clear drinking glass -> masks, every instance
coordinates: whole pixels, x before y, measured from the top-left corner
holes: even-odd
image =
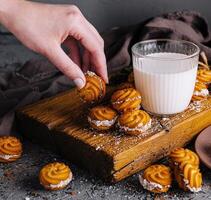
[[[163,39],[156,40],[149,40],[137,43],[132,48],[132,53],[134,76],[136,88],[142,95],[142,105],[145,110],[153,114],[160,115],[169,115],[178,113],[183,111],[189,106],[194,89],[197,74],[199,51],[199,47],[192,42]]]

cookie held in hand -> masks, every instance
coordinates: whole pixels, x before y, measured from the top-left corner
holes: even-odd
[[[117,117],[118,116],[116,111],[111,108],[107,106],[97,106],[93,108],[92,108],[89,113],[88,117],[88,121],[93,128],[99,130],[107,130],[109,129],[115,124]]]
[[[125,88],[127,89],[118,90],[114,92],[111,98],[111,101],[113,108],[120,112],[123,112],[131,110],[138,110],[140,108],[141,100],[141,95],[138,91],[133,88]]]
[[[93,72],[88,71],[85,75],[86,80],[86,84],[83,88],[78,90],[78,93],[82,100],[86,102],[91,103],[97,102],[101,100],[102,100],[105,95],[106,91],[106,85],[102,78],[98,76]]]
[[[144,171],[143,175],[139,175],[139,179],[142,186],[150,192],[159,193],[167,192],[171,186],[172,180],[172,176],[171,169],[168,167],[164,165],[153,165],[149,167]]]
[[[50,190],[60,190],[64,188],[69,184],[72,179],[72,173],[69,167],[63,163],[55,162],[54,163],[50,163],[44,166],[41,170],[39,174],[39,177],[40,183],[45,189]]]
[[[138,135],[147,131],[151,126],[151,119],[149,115],[145,111],[139,110],[132,110],[134,111],[129,111],[122,113],[118,119],[118,123],[117,124],[120,130],[128,134],[133,135]]]
[[[0,137],[0,162],[4,162],[4,163],[8,162],[12,162],[17,160],[17,159],[21,157],[22,151],[22,145],[20,141],[20,140],[15,137],[11,136],[4,136]]]

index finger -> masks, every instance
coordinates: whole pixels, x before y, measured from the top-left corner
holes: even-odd
[[[69,34],[76,39],[80,41],[83,46],[90,52],[90,55],[93,61],[94,67],[95,68],[97,73],[103,78],[105,82],[108,82],[107,67],[106,62],[103,45],[96,39],[97,37],[93,31],[92,32],[90,26],[82,17],[80,21],[81,22],[75,23],[74,27],[71,28]]]

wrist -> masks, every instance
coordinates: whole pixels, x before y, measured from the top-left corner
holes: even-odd
[[[1,22],[4,26],[6,22],[8,17],[10,16],[10,14],[14,13],[14,12],[18,7],[19,5],[20,7],[20,3],[21,4],[26,0],[0,0],[0,24]]]

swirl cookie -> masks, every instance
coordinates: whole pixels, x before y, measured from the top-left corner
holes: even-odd
[[[124,112],[130,110],[136,110],[140,108],[141,100],[141,96],[139,92],[133,88],[125,88],[127,89],[118,90],[112,94],[111,101],[113,108],[120,112]]]
[[[121,131],[123,131],[128,134],[133,135],[137,135],[146,132],[151,126],[151,119],[149,115],[144,111],[140,110],[134,110],[132,111],[128,111],[124,113],[121,115],[120,116],[118,120],[118,127],[119,127]]]
[[[183,166],[188,163],[194,166],[198,167],[199,165],[199,158],[196,153],[195,153],[192,151],[188,149],[181,148],[177,148],[173,150],[170,154],[170,156],[169,156],[171,161],[172,167],[177,166],[181,167],[181,168],[185,167]]]
[[[100,100],[105,96],[106,90],[106,86],[104,81],[98,76],[93,72],[88,71],[85,75],[86,79],[86,84],[82,89],[78,90],[79,95],[83,101],[90,103],[96,102]]]
[[[196,82],[194,92],[192,97],[192,101],[201,101],[207,99],[207,98],[209,94],[209,92],[207,88],[206,84],[205,84],[202,82],[198,82],[200,81]]]
[[[140,182],[143,187],[149,191],[156,193],[160,193],[167,192],[171,186],[172,180],[172,176],[170,168],[164,165],[153,165],[149,167],[144,171],[143,175],[140,175],[139,178]]]
[[[107,106],[97,106],[93,108],[92,108],[89,113],[88,117],[88,121],[92,127],[98,130],[107,130],[111,128],[114,125],[117,118],[117,112],[109,107]]]
[[[174,168],[174,174],[177,182],[180,188],[181,188],[185,191],[197,192],[201,191],[202,185],[202,173],[201,175],[199,168],[196,166],[191,165],[193,164],[187,163],[181,167],[178,167]]]
[[[0,162],[10,162],[15,161],[19,158],[21,157],[22,151],[22,145],[20,141],[20,140],[15,137],[11,136],[3,136],[1,137],[0,138]]]
[[[203,69],[199,69],[197,73],[197,79],[199,82],[203,82],[203,83],[207,84],[211,83],[211,70]]]
[[[39,174],[39,177],[40,183],[45,189],[50,190],[59,190],[64,188],[69,184],[72,179],[72,173],[69,167],[63,163],[55,162],[54,163],[50,163],[44,166],[41,170]]]

